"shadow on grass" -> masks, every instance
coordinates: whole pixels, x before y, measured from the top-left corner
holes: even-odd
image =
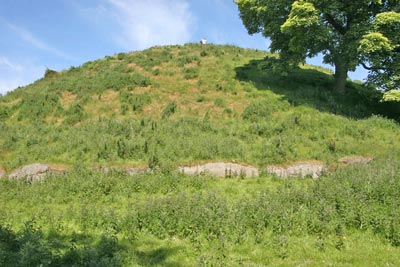
[[[31,266],[53,267],[74,266],[91,266],[118,267],[122,266],[120,259],[116,256],[119,249],[117,239],[113,237],[102,236],[98,238],[91,237],[86,235],[82,236],[73,236],[69,237],[54,234],[48,237],[43,234],[40,230],[35,228],[34,224],[27,223],[22,230],[15,232],[8,227],[0,226],[0,266],[14,267]],[[85,241],[83,246],[82,244],[77,245],[79,241]]]
[[[125,261],[130,261],[138,266],[142,266],[153,267],[157,266],[174,267],[182,267],[179,263],[170,260],[169,257],[174,255],[181,247],[160,246],[158,243],[149,242],[142,244],[148,249],[134,249],[130,251],[126,245],[119,244],[116,237],[103,235],[99,236],[93,236],[85,234],[81,234],[63,235],[58,232],[52,232],[47,235],[37,228],[33,222],[27,222],[25,227],[15,233],[9,226],[0,226],[0,266],[15,267],[35,266],[50,267],[68,267],[66,266],[84,267],[88,266],[95,267],[121,267]]]
[[[157,266],[170,267],[179,267],[183,266],[176,262],[168,261],[168,258],[174,254],[179,250],[179,246],[178,248],[169,248],[161,247],[163,248],[158,248],[147,251],[136,251],[135,253],[137,262],[142,266],[146,266],[153,267]]]
[[[236,68],[236,78],[240,81],[253,83],[258,90],[270,90],[275,93],[282,95],[292,106],[305,105],[318,109],[319,111],[342,115],[351,118],[358,119],[367,118],[374,114],[383,116],[400,121],[400,103],[384,103],[380,102],[382,93],[372,88],[368,88],[360,83],[347,81],[347,90],[345,94],[336,93],[332,89],[334,85],[333,75],[329,74],[317,69],[300,69],[288,70],[286,75],[276,69],[280,64],[279,59],[272,57],[267,57],[261,60],[251,60],[248,64]]]

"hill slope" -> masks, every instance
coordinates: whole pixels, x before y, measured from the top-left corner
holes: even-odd
[[[70,171],[60,175],[48,174],[43,182],[30,183],[23,179],[0,179],[0,266],[116,266],[205,266],[400,266],[400,171],[399,124],[378,114],[396,117],[394,106],[378,103],[379,94],[350,82],[347,95],[335,95],[329,90],[332,81],[328,71],[308,66],[282,74],[272,70],[277,68],[276,57],[267,53],[227,46],[212,46],[186,45],[171,47],[157,47],[141,52],[115,55],[58,73],[48,70],[44,78],[27,87],[20,88],[0,98],[0,163],[9,171],[21,165],[37,161],[51,163],[75,165]],[[218,179],[209,175],[189,176],[171,170],[177,164],[219,160],[244,162],[261,166],[296,161],[319,160],[335,165],[341,156],[366,155],[376,158],[371,164],[332,169],[317,179],[279,179],[267,174],[251,179],[234,178]],[[132,176],[123,171],[100,172],[85,167],[96,165],[148,165],[162,167]]]
[[[198,45],[190,44],[183,46],[155,47],[144,51],[110,56],[62,72],[46,71],[45,77],[28,86],[17,89],[0,98],[0,164],[9,170],[30,162],[43,162],[67,164],[110,165],[114,164],[145,165],[151,161],[163,165],[211,160],[239,161],[262,166],[271,163],[284,163],[301,160],[321,160],[331,163],[344,155],[365,155],[382,158],[399,154],[400,149],[396,144],[400,136],[400,126],[393,121],[372,114],[397,117],[396,108],[387,104],[379,103],[380,94],[353,83],[347,83],[350,89],[346,96],[336,95],[329,90],[332,80],[329,71],[307,65],[283,75],[276,74],[276,56],[264,52],[230,46]]]

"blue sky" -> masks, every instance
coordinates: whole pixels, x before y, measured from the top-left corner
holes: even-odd
[[[67,69],[71,66],[78,66],[89,60],[93,60],[120,52],[141,50],[155,45],[182,44],[189,42],[197,42],[204,37],[211,43],[220,44],[230,44],[243,47],[267,50],[268,46],[267,40],[259,35],[252,36],[248,35],[239,17],[237,8],[232,0],[0,0],[0,93],[4,93],[13,89],[30,83],[42,77],[46,68],[58,70]],[[349,74],[352,79],[362,79],[367,75],[363,70]],[[321,65],[321,58],[316,58],[308,61],[313,64]]]

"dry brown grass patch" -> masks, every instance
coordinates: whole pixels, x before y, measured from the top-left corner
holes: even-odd
[[[2,106],[3,105],[7,107],[10,107],[15,105],[19,103],[21,100],[22,99],[17,98],[19,99],[15,99],[11,101],[7,102],[2,102]]]
[[[68,109],[70,106],[76,102],[76,95],[68,91],[63,91],[61,95],[61,104],[64,109]]]
[[[130,63],[126,65],[130,68],[133,68],[140,71],[144,71],[143,67],[140,66],[135,63]]]

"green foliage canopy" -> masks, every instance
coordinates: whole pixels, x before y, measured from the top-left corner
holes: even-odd
[[[392,12],[383,12],[385,13],[378,14],[373,22],[371,32],[363,36],[363,38],[360,43],[359,50],[361,54],[361,58],[366,62],[368,62],[369,66],[364,65],[364,67],[370,70],[369,80],[379,85],[382,89],[389,90],[396,90],[400,89],[400,19],[400,13]]]
[[[294,65],[304,61],[306,57],[312,57],[320,53],[324,54],[324,62],[335,66],[335,90],[344,91],[348,72],[353,70],[359,65],[366,67],[365,62],[371,63],[371,73],[370,78],[375,81],[387,80],[389,75],[396,72],[396,76],[389,81],[398,83],[398,44],[399,38],[396,34],[399,24],[400,0],[394,0],[302,0],[298,1],[290,0],[235,0],[239,8],[240,15],[245,26],[250,34],[261,33],[271,40],[271,51],[280,53],[284,62]],[[391,74],[381,74],[388,69]]]

